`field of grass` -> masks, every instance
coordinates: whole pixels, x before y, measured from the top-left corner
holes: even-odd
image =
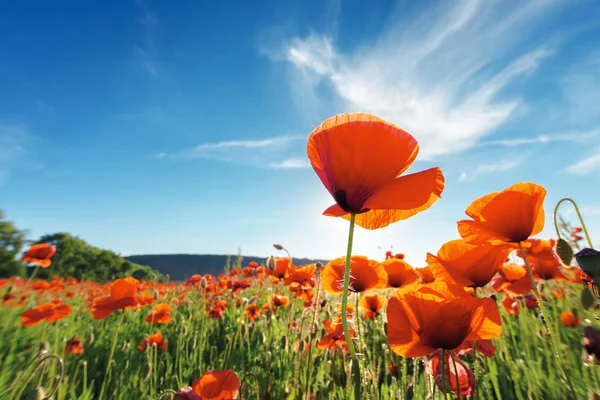
[[[322,321],[334,320],[340,309],[340,296],[325,293],[318,280],[304,270],[295,274],[291,265],[279,279],[269,276],[269,270],[252,265],[234,269],[221,277],[194,278],[182,284],[137,282],[135,295],[151,304],[118,309],[102,319],[93,319],[91,306],[111,293],[111,286],[59,278],[44,284],[19,278],[0,281],[0,292],[4,297],[0,311],[0,399],[38,398],[40,388],[55,399],[140,399],[173,398],[175,390],[190,385],[207,370],[233,370],[241,382],[239,398],[250,399],[343,399],[352,397],[350,360],[339,332],[328,337]],[[554,358],[548,331],[540,321],[538,307],[529,309],[526,299],[517,300],[518,315],[510,314],[501,304],[505,293],[495,293],[502,322],[502,335],[492,341],[496,353],[489,357],[469,354],[460,358],[472,369],[476,382],[474,397],[481,399],[550,399],[587,398],[600,387],[600,367],[583,363],[582,330],[586,324],[597,324],[593,310],[585,310],[580,303],[582,284],[562,280],[546,280],[541,286],[551,328],[560,342],[560,361]],[[440,395],[425,367],[427,357],[404,358],[391,351],[386,335],[385,310],[367,320],[360,304],[357,312],[353,309],[350,317],[361,369],[362,398],[385,399],[423,398]],[[54,322],[44,320],[30,327],[20,325],[23,311],[45,303],[68,304],[71,312]],[[168,323],[153,324],[146,321],[157,303],[170,304]],[[167,345],[140,347],[144,337],[161,332]],[[562,311],[575,311],[582,320],[571,327],[561,324]],[[67,342],[73,338],[80,339],[83,350],[79,355],[66,351]],[[374,289],[367,294],[380,293],[388,299],[395,289]],[[561,374],[562,365],[576,393],[569,393],[569,384]],[[357,304],[360,292],[350,295],[349,304]],[[483,297],[491,293],[488,287],[476,294]],[[155,320],[165,322],[165,314]],[[446,329],[443,322],[438,329]]]

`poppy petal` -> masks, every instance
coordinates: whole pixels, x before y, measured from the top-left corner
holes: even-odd
[[[396,126],[372,115],[359,113],[360,114],[340,114],[327,119],[310,134],[307,145],[307,153],[312,166],[323,184],[341,207],[348,211],[359,211],[368,197],[376,191],[408,169],[416,157],[419,149],[417,141],[408,133]]]

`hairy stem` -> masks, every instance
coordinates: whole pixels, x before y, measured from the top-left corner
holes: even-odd
[[[361,400],[361,381],[360,368],[351,335],[350,334],[346,309],[347,308],[349,288],[350,278],[351,260],[353,237],[355,221],[355,213],[351,213],[346,260],[345,266],[343,291],[342,298],[342,311],[341,313],[344,336],[348,346],[352,361],[352,365],[354,386],[354,398],[357,400]]]

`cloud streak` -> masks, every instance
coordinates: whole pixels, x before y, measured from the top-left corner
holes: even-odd
[[[330,89],[337,98],[339,109],[370,112],[396,123],[411,133],[419,140],[422,149],[421,156],[426,159],[471,148],[507,121],[525,101],[519,95],[502,96],[504,89],[533,73],[544,60],[552,55],[553,49],[546,46],[533,45],[517,54],[514,49],[523,45],[531,32],[532,22],[542,18],[557,2],[525,2],[510,6],[497,2],[464,1],[460,2],[439,2],[437,6],[419,15],[405,15],[400,8],[390,19],[388,28],[373,46],[360,48],[350,53],[340,52],[329,34],[312,34],[308,36],[291,38],[281,48],[271,52],[270,57],[274,60],[286,60],[293,72],[290,83],[296,90],[304,90],[308,95],[297,94],[301,97],[314,98],[314,94],[325,88]]]
[[[0,125],[0,185],[8,179],[11,170],[24,166],[33,166],[27,159],[27,146],[31,143],[32,138],[26,125]],[[42,167],[38,164],[36,164],[37,169]]]
[[[495,146],[516,147],[524,145],[543,144],[556,142],[575,143],[584,143],[599,136],[600,134],[600,130],[593,130],[589,131],[572,131],[567,133],[547,135],[540,135],[533,137],[529,137],[501,140],[497,140],[482,142],[478,145],[485,146]]]
[[[468,173],[466,172],[462,172],[459,178],[460,182],[470,181],[474,181],[479,176],[497,173],[504,172],[514,169],[518,167],[523,163],[525,159],[521,158],[511,157],[492,164],[484,164],[479,166],[472,171]]]
[[[309,165],[307,160],[297,157],[304,137],[300,136],[288,135],[255,140],[234,140],[211,143],[204,143],[194,147],[184,149],[171,153],[160,152],[154,156],[160,159],[183,160],[205,159],[214,160],[235,164],[276,169],[282,169],[305,168]]]
[[[600,170],[600,147],[595,149],[594,154],[575,163],[567,167],[566,170],[569,173],[575,175],[587,175],[597,170]]]

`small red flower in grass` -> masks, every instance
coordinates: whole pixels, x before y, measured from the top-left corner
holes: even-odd
[[[65,354],[79,354],[83,353],[84,349],[84,347],[81,339],[75,337],[67,341],[64,351]]]
[[[140,343],[137,350],[144,351],[148,347],[156,346],[162,350],[166,350],[168,346],[168,342],[164,339],[163,334],[159,332],[144,338]]]
[[[458,356],[449,351],[445,352],[445,355],[442,368],[442,350],[436,350],[428,359],[426,363],[426,371],[430,374],[435,377],[435,382],[440,390],[449,386],[452,391],[456,393],[459,392],[462,397],[469,397],[474,393],[476,384],[474,374],[466,364],[462,362]],[[442,369],[444,372],[445,385],[443,385],[442,378]],[[458,389],[457,386],[457,378],[458,380]]]
[[[192,386],[193,392],[195,394],[202,400],[232,400],[237,398],[240,387],[240,381],[236,374],[231,370],[213,370],[215,371],[207,370],[203,375],[194,382]]]
[[[22,313],[20,325],[26,327],[30,327],[36,325],[44,320],[49,323],[55,322],[67,317],[71,311],[71,306],[64,304],[47,303],[28,310]]]
[[[318,348],[323,349],[331,349],[340,348],[344,350],[344,352],[348,352],[348,346],[346,341],[344,335],[343,329],[341,323],[337,324],[329,320],[324,320],[323,324],[327,333],[319,342],[317,345]],[[355,334],[354,329],[350,329],[350,334],[353,338]]]
[[[157,304],[152,310],[150,315],[146,319],[147,322],[154,324],[166,324],[170,323],[171,319],[171,309],[170,305],[166,304]]]
[[[359,305],[364,311],[363,315],[365,319],[375,320],[379,316],[381,311],[387,304],[387,298],[379,294],[375,294],[373,295],[365,295],[359,300]]]
[[[560,318],[562,325],[573,328],[577,326],[582,320],[582,318],[580,317],[575,316],[573,313],[569,312],[562,312]]]

